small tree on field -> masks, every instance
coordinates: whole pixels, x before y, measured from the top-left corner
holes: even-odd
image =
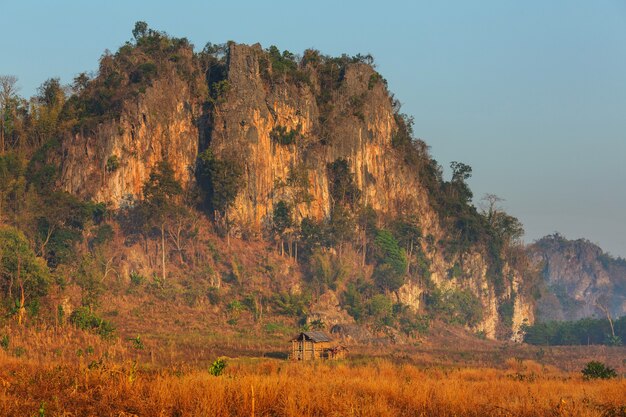
[[[581,372],[585,380],[596,379],[607,379],[616,378],[617,374],[615,370],[609,367],[603,363],[598,361],[591,361],[586,364],[585,368],[583,368]]]

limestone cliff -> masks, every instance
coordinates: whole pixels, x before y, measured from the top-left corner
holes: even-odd
[[[455,239],[443,225],[419,173],[407,162],[402,150],[392,143],[400,128],[393,100],[379,74],[365,62],[344,62],[328,87],[310,63],[301,63],[302,80],[281,74],[268,63],[267,53],[261,47],[231,44],[227,55],[225,79],[219,81],[226,87],[217,99],[200,110],[186,81],[175,75],[159,78],[142,94],[125,102],[119,117],[102,123],[90,131],[74,133],[63,142],[62,187],[68,191],[86,198],[108,202],[114,209],[141,197],[141,188],[156,163],[163,159],[169,161],[182,185],[194,187],[194,169],[199,150],[209,148],[216,157],[233,157],[242,166],[243,185],[227,212],[235,233],[261,238],[271,222],[274,208],[280,200],[293,207],[294,223],[306,218],[321,220],[329,216],[333,205],[328,166],[338,160],[346,161],[361,194],[360,205],[372,207],[385,220],[408,213],[417,216],[423,237],[418,244],[428,266],[428,276],[413,277],[398,292],[399,300],[420,311],[428,287],[433,285],[443,291],[464,289],[470,291],[482,306],[482,318],[473,328],[491,338],[504,335],[515,338],[523,322],[534,322],[533,302],[526,287],[524,274],[505,258],[502,263],[499,283],[491,277],[485,247],[478,245],[454,255],[445,255],[445,242]]]
[[[63,158],[61,180],[64,189],[79,196],[109,203],[114,209],[141,198],[143,186],[157,162],[164,160],[168,161],[182,184],[187,187],[193,180],[195,163],[197,158],[199,133],[195,120],[198,115],[187,84],[173,74],[155,81],[143,94],[134,99],[125,102],[119,118],[100,123],[94,129],[78,131],[69,135],[62,143]]]
[[[371,66],[360,63],[347,64],[340,86],[332,97],[332,111],[322,119],[317,100],[320,87],[314,78],[310,84],[296,84],[285,81],[269,84],[263,79],[259,66],[259,58],[264,53],[259,46],[232,45],[229,56],[228,81],[231,87],[223,102],[215,112],[215,127],[211,135],[211,145],[216,152],[236,152],[244,163],[245,185],[232,206],[230,215],[238,226],[252,229],[253,234],[260,234],[271,218],[273,207],[277,202],[286,200],[295,206],[296,221],[306,217],[321,219],[328,216],[332,203],[329,191],[327,165],[340,158],[348,161],[356,183],[362,191],[364,204],[370,205],[385,217],[393,217],[405,211],[416,213],[424,236],[430,235],[436,243],[447,238],[441,227],[438,214],[432,209],[427,192],[416,175],[392,146],[392,138],[398,129],[390,96],[383,82],[371,82],[377,75]],[[511,319],[512,334],[516,335],[521,325],[534,320],[532,302],[521,289],[523,278],[519,272],[507,266],[508,281],[505,290],[497,296],[495,287],[487,278],[487,261],[477,248],[459,259],[445,260],[440,248],[423,241],[422,248],[430,262],[431,280],[442,289],[468,288],[479,298],[483,306],[483,319],[476,329],[483,331],[489,337],[494,337],[501,318],[499,307],[505,299],[512,303]],[[399,291],[400,299],[418,310],[423,300],[424,283],[409,282]],[[307,191],[311,197],[308,201],[297,201],[298,189],[288,184],[292,171],[305,169],[309,184]],[[272,131],[281,127],[300,132],[295,144],[281,145],[271,139]],[[455,263],[461,263],[463,271],[458,278],[449,279],[449,271]]]
[[[535,261],[543,267],[543,277],[548,288],[538,304],[539,318],[543,320],[576,320],[586,317],[605,317],[604,308],[608,308],[613,317],[620,317],[626,314],[626,262],[620,258],[615,258],[605,253],[596,245],[584,239],[568,240],[560,235],[556,234],[541,239],[530,247]]]

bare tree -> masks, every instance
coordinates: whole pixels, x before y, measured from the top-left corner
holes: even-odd
[[[499,204],[505,200],[494,194],[487,193],[481,198],[481,202],[480,206],[482,210],[484,215],[487,219],[490,225],[493,225],[496,213],[500,212],[502,210]]]
[[[606,295],[602,295],[597,299],[596,304],[599,309],[604,312],[610,325],[612,340],[616,340],[616,335],[614,330],[614,326],[610,310],[608,306],[610,301]]]

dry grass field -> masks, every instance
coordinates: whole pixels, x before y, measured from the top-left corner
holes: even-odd
[[[98,352],[85,353],[72,362],[62,357],[58,360],[17,358],[2,351],[0,355],[0,416],[9,416],[327,416],[626,416],[626,379],[584,381],[579,372],[568,372],[530,360],[508,358],[501,368],[485,367],[418,366],[411,363],[398,363],[387,359],[360,357],[338,362],[299,363],[265,358],[229,358],[224,372],[218,376],[211,375],[207,368],[183,365],[156,367],[133,360],[116,361],[101,357],[96,359]]]

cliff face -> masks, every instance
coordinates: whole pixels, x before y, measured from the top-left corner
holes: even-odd
[[[253,234],[260,234],[271,218],[274,205],[279,201],[286,201],[294,206],[296,222],[305,217],[321,220],[329,215],[332,203],[329,188],[328,164],[339,159],[347,160],[357,185],[362,192],[363,203],[370,205],[385,219],[407,212],[416,213],[424,236],[430,235],[435,243],[447,238],[440,226],[438,214],[432,209],[427,192],[416,175],[392,147],[392,137],[398,129],[389,95],[383,82],[372,83],[375,72],[369,65],[352,63],[346,67],[341,85],[331,99],[332,111],[320,121],[321,110],[316,99],[320,87],[314,78],[310,84],[276,83],[270,86],[263,80],[259,66],[260,47],[235,45],[230,48],[228,78],[231,89],[215,113],[215,127],[211,136],[211,147],[218,153],[238,153],[244,165],[245,184],[228,214],[238,226],[250,229]],[[494,338],[501,319],[498,309],[504,299],[512,303],[511,330],[515,338],[521,324],[534,321],[533,304],[521,290],[523,277],[513,269],[507,269],[508,282],[502,294],[497,295],[494,287],[487,278],[487,260],[477,251],[463,255],[461,259],[447,260],[436,246],[422,242],[422,248],[430,263],[431,281],[444,290],[467,288],[480,299],[483,306],[483,318],[476,329]],[[399,290],[400,301],[417,309],[421,307],[425,287],[423,282],[409,282]],[[271,132],[280,127],[301,132],[295,144],[281,145],[272,140]],[[309,186],[305,191],[311,196],[307,201],[299,201],[298,196],[302,190],[290,185],[289,177],[295,171],[305,171]],[[462,264],[459,278],[450,279],[448,270],[456,263]]]
[[[584,239],[568,240],[559,235],[543,237],[530,248],[536,263],[543,265],[543,276],[548,290],[537,306],[540,320],[577,320],[581,318],[594,316],[605,317],[604,308],[608,308],[614,318],[626,315],[626,262],[622,259],[614,258],[603,252],[601,248]]]
[[[433,284],[444,291],[469,290],[482,304],[482,320],[473,328],[493,338],[504,325],[515,338],[523,322],[534,322],[533,304],[523,288],[523,277],[505,261],[503,269],[504,282],[498,291],[488,276],[488,263],[483,250],[477,247],[462,254],[446,258],[439,243],[451,239],[440,225],[440,216],[431,206],[428,193],[417,174],[404,162],[403,155],[391,145],[398,128],[391,99],[386,87],[372,67],[363,63],[346,64],[337,86],[320,102],[322,84],[312,70],[306,83],[273,76],[268,82],[267,69],[260,67],[264,52],[261,47],[231,44],[227,65],[227,91],[212,108],[200,116],[185,83],[175,76],[156,82],[135,101],[126,103],[120,119],[101,124],[94,133],[74,135],[63,143],[62,186],[70,192],[118,207],[141,196],[141,188],[156,162],[168,159],[182,185],[193,186],[193,172],[199,149],[209,146],[216,157],[226,156],[236,159],[243,167],[243,185],[228,212],[235,233],[261,237],[271,221],[274,206],[281,200],[293,207],[294,222],[298,223],[305,217],[321,220],[329,216],[333,203],[330,190],[328,164],[341,159],[347,161],[355,183],[361,192],[361,204],[372,206],[384,220],[405,213],[411,213],[417,217],[424,237],[419,244],[429,265],[430,275],[427,280],[414,278],[397,291],[401,301],[417,310],[421,308],[428,285]],[[281,143],[275,136],[291,133],[290,141]],[[113,170],[110,162],[114,155],[120,165]],[[456,266],[460,272],[451,277],[450,270]],[[198,124],[196,120],[209,120],[209,125]],[[507,314],[501,313],[504,304],[509,306]]]
[[[397,128],[388,94],[383,84],[379,82],[368,88],[369,81],[374,72],[370,66],[363,64],[349,65],[346,69],[342,84],[332,99],[332,109],[322,126],[320,122],[320,110],[316,102],[316,94],[319,87],[313,79],[313,86],[282,82],[269,87],[261,76],[258,57],[262,52],[260,48],[234,44],[230,49],[228,79],[230,90],[215,113],[215,127],[211,136],[211,147],[218,153],[229,152],[237,154],[244,163],[245,185],[232,208],[231,215],[238,223],[259,232],[271,215],[274,204],[283,199],[295,205],[296,220],[306,217],[321,219],[329,215],[331,206],[327,164],[342,158],[348,161],[356,183],[363,194],[364,203],[385,214],[397,213],[402,207],[427,208],[425,194],[416,178],[408,174],[399,157],[391,151],[391,138]],[[272,131],[279,128],[299,132],[293,145],[280,145],[270,138]],[[304,190],[290,184],[289,177],[297,171],[305,173],[309,184],[308,189]],[[420,214],[424,221],[434,224],[436,219],[431,211],[423,210]],[[309,195],[305,202],[298,200],[299,191],[306,191]],[[360,102],[356,106],[350,100]]]
[[[110,203],[114,209],[142,198],[142,187],[148,178],[152,169],[159,161],[167,160],[173,168],[177,178],[186,187],[193,181],[195,163],[197,158],[199,133],[195,122],[196,112],[187,84],[174,75],[158,80],[135,100],[126,102],[118,120],[112,120],[101,123],[92,131],[72,134],[62,142],[63,160],[61,178],[62,187],[67,191],[82,197]]]

